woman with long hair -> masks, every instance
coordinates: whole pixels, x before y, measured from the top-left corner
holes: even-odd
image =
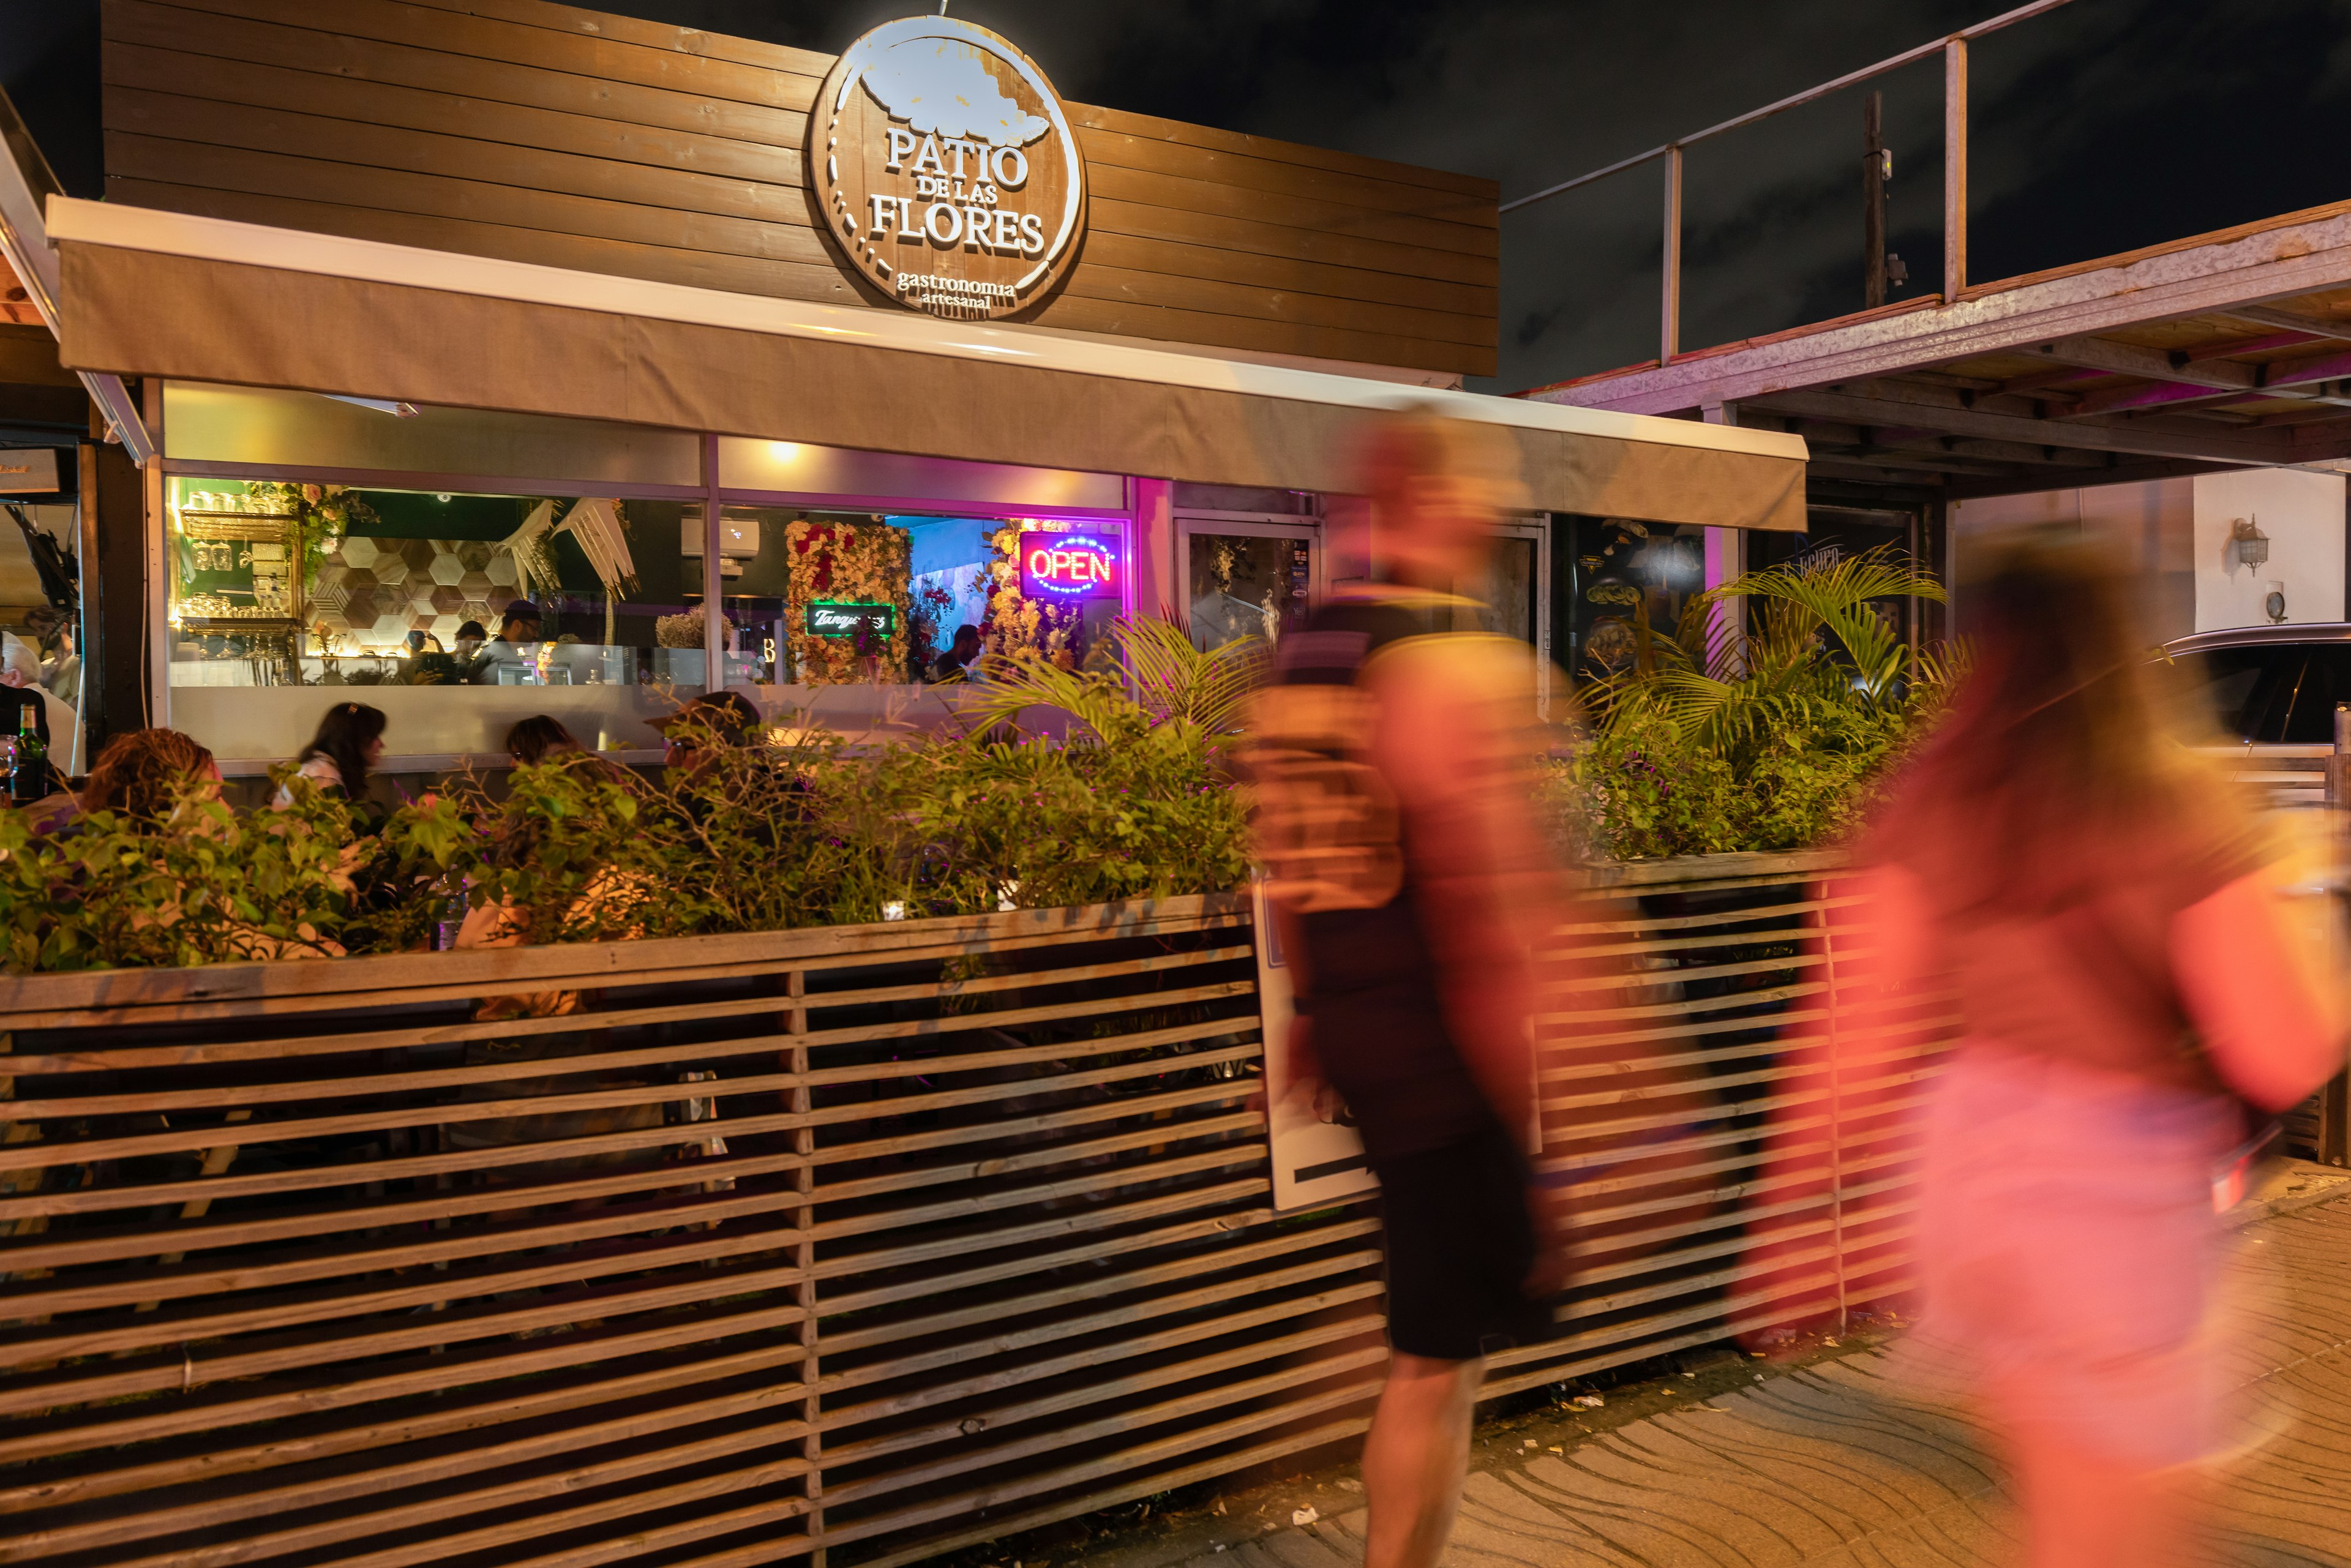
[[[2323,963],[2327,907],[2308,857],[2294,854],[2218,771],[2200,766],[2116,580],[2078,544],[2022,542],[1962,593],[1977,625],[1975,667],[1948,719],[1893,790],[1872,844],[1883,956],[1894,977],[1949,975],[1960,994],[1966,1030],[1927,1115],[1920,1239],[1925,1313],[1919,1346],[1951,1352],[2006,1445],[2024,1516],[2026,1556],[2035,1566],[2204,1563],[2202,1500],[2214,1467],[2250,1429],[2230,1406],[2230,1229],[2220,1214],[2259,1124],[2300,1101],[2344,1063],[2345,1009]]]
[[[308,780],[322,791],[337,791],[357,810],[366,809],[371,771],[382,756],[387,716],[380,708],[354,702],[340,702],[328,709],[311,740],[297,757],[298,777]],[[275,803],[282,807],[292,803],[291,780],[277,793]]]

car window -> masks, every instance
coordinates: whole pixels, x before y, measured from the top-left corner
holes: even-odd
[[[2307,650],[2292,644],[2219,649],[2179,654],[2174,662],[2184,682],[2225,736],[2260,743],[2274,743],[2283,736],[2294,697],[2301,685]]]
[[[2283,727],[2282,739],[2290,744],[2331,744],[2334,738],[2334,711],[2337,704],[2351,700],[2351,647],[2340,644],[2317,644],[2310,647]]]

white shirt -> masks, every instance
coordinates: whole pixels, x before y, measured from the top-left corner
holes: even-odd
[[[339,767],[331,758],[322,754],[308,758],[299,766],[297,776],[311,780],[322,790],[330,788],[340,788],[343,782]],[[292,804],[292,793],[289,787],[281,786],[274,798],[274,805],[283,807]]]

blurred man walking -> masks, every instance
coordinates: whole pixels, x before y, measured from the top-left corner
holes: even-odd
[[[1366,477],[1381,580],[1335,596],[1279,645],[1277,677],[1257,704],[1249,768],[1259,789],[1258,850],[1298,985],[1292,1079],[1274,1092],[1337,1092],[1353,1113],[1381,1186],[1392,1360],[1362,1461],[1369,1506],[1367,1568],[1427,1568],[1443,1552],[1465,1479],[1474,1404],[1489,1352],[1547,1335],[1561,1268],[1526,1153],[1535,1124],[1531,1026],[1535,940],[1560,919],[1562,886],[1531,810],[1531,769],[1538,752],[1531,650],[1516,639],[1447,630],[1466,601],[1453,587],[1481,577],[1511,474],[1498,433],[1414,413],[1386,419],[1369,445]]]

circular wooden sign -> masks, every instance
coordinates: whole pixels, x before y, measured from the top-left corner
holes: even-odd
[[[1085,202],[1082,159],[1061,102],[1036,64],[998,35],[963,20],[915,16],[883,24],[855,40],[829,74],[812,110],[804,159],[827,227],[850,263],[906,308],[952,319],[975,319],[1010,315],[1038,301],[1071,263],[1083,230]]]

